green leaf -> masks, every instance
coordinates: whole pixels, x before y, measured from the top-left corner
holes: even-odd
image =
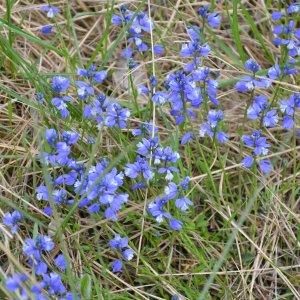
[[[18,27],[18,26],[11,24],[5,20],[1,18],[0,19],[0,26],[4,26],[5,27],[11,32],[13,32],[23,37],[28,40],[46,48],[55,52],[60,55],[62,55],[61,51],[56,47],[49,43],[44,41],[37,37],[26,32]]]
[[[82,278],[80,284],[81,294],[84,300],[85,299],[90,299],[91,297],[92,285],[91,278],[89,274],[85,274]]]
[[[240,0],[233,0],[233,11],[231,21],[231,27],[233,38],[234,41],[239,55],[242,61],[244,62],[246,61],[248,56],[245,51],[242,44],[240,36],[239,28],[238,15],[238,5],[240,2]]]
[[[247,10],[244,5],[241,5],[242,11],[244,16],[254,35],[257,41],[259,42],[266,57],[274,63],[275,61],[273,56],[269,49],[266,46],[265,42],[252,17]]]

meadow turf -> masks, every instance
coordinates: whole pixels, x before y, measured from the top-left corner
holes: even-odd
[[[264,174],[256,165],[248,169],[242,165],[242,159],[251,151],[241,142],[241,137],[260,127],[260,122],[247,120],[247,111],[255,94],[237,92],[235,84],[248,74],[243,64],[251,57],[261,66],[258,77],[266,76],[269,68],[279,61],[282,65],[288,61],[287,48],[274,46],[272,12],[286,9],[289,1],[249,0],[215,1],[167,0],[121,1],[105,0],[49,1],[61,10],[51,21],[40,8],[47,3],[25,0],[0,0],[0,217],[17,209],[23,215],[18,232],[14,234],[0,221],[0,299],[22,299],[20,294],[10,292],[6,285],[7,278],[20,271],[30,277],[30,282],[23,283],[31,299],[35,299],[29,287],[38,280],[28,265],[22,249],[25,239],[35,237],[39,234],[51,236],[56,246],[43,257],[47,265],[60,275],[64,284],[77,299],[300,299],[300,175],[299,110],[295,113],[295,125],[289,131],[283,128],[279,109],[279,122],[275,127],[261,129],[271,146],[269,152],[261,157],[271,160],[273,168],[269,174]],[[148,204],[162,194],[167,183],[157,175],[147,182],[146,189],[131,190],[133,181],[126,176],[120,190],[128,195],[128,201],[118,213],[117,222],[104,218],[103,213],[89,214],[86,209],[78,207],[81,197],[75,194],[73,205],[57,205],[50,201],[53,213],[50,217],[44,212],[45,203],[37,199],[36,190],[42,183],[50,190],[54,189],[52,179],[60,174],[58,167],[42,164],[40,154],[51,148],[45,140],[45,129],[54,128],[58,133],[68,129],[79,133],[79,140],[72,148],[72,155],[88,168],[104,157],[109,159],[108,172],[114,168],[124,172],[125,165],[135,162],[137,147],[142,138],[132,134],[132,130],[151,120],[157,127],[161,145],[179,153],[173,180],[177,184],[189,175],[190,183],[185,194],[193,203],[185,213],[180,212],[171,201],[166,207],[182,224],[181,230],[171,230],[168,222],[158,223],[148,211]],[[212,74],[219,84],[217,98],[224,113],[222,128],[228,135],[228,141],[222,145],[215,138],[197,136],[184,146],[179,142],[187,128],[198,133],[200,124],[206,121],[208,108],[197,109],[197,117],[177,126],[167,104],[159,106],[138,91],[140,84],[149,85],[150,76],[155,75],[158,82],[156,89],[163,90],[165,77],[181,69],[190,59],[179,56],[182,45],[190,40],[186,30],[192,25],[203,26],[197,10],[205,4],[211,4],[211,11],[219,12],[222,18],[219,28],[205,27],[204,36],[212,51],[203,61],[203,65],[211,68]],[[77,68],[86,68],[93,63],[101,70],[108,70],[107,78],[95,88],[95,93],[102,92],[130,111],[126,127],[102,126],[83,116],[84,102],[76,98]],[[121,57],[121,52],[128,43],[128,30],[132,24],[116,27],[112,22],[112,16],[119,13],[123,2],[135,13],[142,11],[149,15],[154,24],[153,30],[145,34],[144,40],[149,46],[149,51],[137,55],[138,66],[129,69],[127,60]],[[300,92],[298,74],[273,79],[269,88],[254,93],[268,97],[273,106],[278,108],[281,100],[289,98],[292,93]],[[52,78],[59,75],[70,78],[73,101],[66,105],[71,115],[64,119],[51,101],[53,95]],[[123,272],[113,272],[110,263],[121,255],[107,245],[116,233],[129,238],[128,246],[135,253],[132,260],[123,262]],[[66,271],[58,271],[52,262],[59,253],[63,254],[67,262]],[[41,34],[41,27],[49,23],[54,24],[54,33],[48,36]],[[166,51],[159,56],[153,54],[153,44],[162,44]],[[36,98],[36,92],[44,93],[45,101],[39,102]],[[299,69],[299,61],[296,55],[295,69]],[[299,25],[299,13],[293,17]]]

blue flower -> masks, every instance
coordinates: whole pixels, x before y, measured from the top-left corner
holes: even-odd
[[[69,205],[73,203],[73,200],[68,199],[67,196],[67,191],[64,189],[55,189],[52,194],[53,200],[54,200],[56,204],[60,205],[64,204],[68,204]]]
[[[152,97],[152,101],[156,104],[158,105],[162,105],[166,103],[167,101],[167,94],[163,92],[159,92],[159,91],[155,93],[154,93]]]
[[[180,53],[181,57],[204,57],[208,56],[211,50],[210,46],[206,43],[201,44],[200,41],[192,41],[188,43],[182,45],[181,51]]]
[[[68,164],[70,160],[69,157],[68,157],[71,151],[71,148],[67,143],[63,142],[58,142],[56,145],[56,152],[57,150],[56,158],[55,158],[57,163],[61,165],[66,165]]]
[[[255,89],[264,89],[269,87],[271,83],[269,79],[265,77],[258,78],[251,76],[243,76],[241,80],[236,83],[235,87],[238,92],[246,93],[247,92],[252,91]]]
[[[136,33],[132,33],[131,37],[127,40],[130,42],[133,42],[137,48],[138,51],[140,52],[144,52],[148,50],[148,45],[145,43],[144,43],[142,39],[144,37],[140,34]]]
[[[208,55],[210,51],[210,46],[202,41],[200,28],[196,26],[192,26],[187,29],[187,32],[191,40],[190,42],[183,44],[181,50],[180,55],[183,57],[191,57],[193,58],[192,62],[187,63],[185,67],[184,66],[185,71],[190,72],[197,69],[200,66],[201,62],[201,58],[204,57],[208,56]]]
[[[181,211],[185,211],[189,209],[189,205],[190,206],[193,204],[191,200],[186,197],[184,197],[176,199],[175,203],[176,207],[180,209]]]
[[[190,181],[190,176],[189,178],[188,176],[184,178],[180,183],[180,187],[185,191],[188,189]]]
[[[41,261],[37,261],[37,262],[33,264],[33,266],[35,270],[35,274],[38,275],[42,275],[47,273],[48,269],[47,264],[45,262]]]
[[[70,101],[70,98],[66,96],[64,97],[56,97],[51,100],[51,103],[58,109],[60,113],[62,118],[67,118],[69,115],[70,114],[68,109],[67,108],[67,104],[65,103]]]
[[[42,281],[44,288],[46,288],[48,291],[50,295],[60,295],[66,292],[66,289],[62,282],[61,277],[60,275],[54,272],[52,272],[48,275],[49,274],[44,274],[43,277],[43,281]]]
[[[284,129],[289,129],[293,128],[294,124],[295,114],[296,108],[300,108],[300,94],[298,93],[294,93],[287,99],[281,100],[279,104],[281,112],[282,112],[283,116],[283,124],[282,124]]]
[[[141,95],[148,95],[149,93],[149,88],[146,86],[142,84],[138,86],[138,93]]]
[[[60,270],[65,271],[67,267],[67,263],[63,254],[59,254],[54,260],[55,264]]]
[[[265,174],[269,174],[272,170],[273,168],[270,160],[268,159],[262,159],[257,162],[258,165],[260,170]],[[255,161],[255,159],[251,156],[246,156],[242,161],[242,165],[246,168],[251,168]]]
[[[250,135],[252,136],[247,135],[243,135],[242,138],[243,143],[247,146],[247,147],[252,148],[252,152],[253,156],[246,156],[242,161],[242,165],[247,168],[249,168],[253,165],[255,161],[255,157],[258,157],[267,154],[269,150],[270,144],[267,143],[267,139],[261,135],[261,131],[260,130],[256,130]],[[268,174],[272,169],[272,166],[270,161],[266,159],[258,161],[258,165],[260,169],[264,174]]]
[[[140,189],[145,189],[147,186],[145,182],[143,181],[139,181],[141,182],[136,183],[131,186],[131,190],[134,191]]]
[[[172,180],[173,176],[172,172],[178,172],[177,168],[172,166],[168,166],[168,164],[174,163],[178,162],[177,161],[180,157],[179,153],[173,151],[171,147],[167,147],[163,148],[162,147],[158,147],[154,152],[154,164],[156,165],[163,164],[163,166],[158,169],[158,173],[162,174],[166,174],[166,180]]]
[[[245,63],[244,66],[246,70],[250,72],[257,73],[261,68],[260,66],[256,61],[252,59],[248,59]]]
[[[253,151],[256,156],[262,155],[266,155],[268,153],[268,149],[270,146],[271,145],[267,143],[267,141],[266,137],[261,136],[261,132],[260,130],[256,130],[255,132],[254,130],[251,136],[247,135],[243,135],[242,138],[242,140],[247,147],[253,148]]]
[[[175,183],[171,182],[165,187],[164,191],[165,199],[170,200],[176,197],[176,196],[178,192],[177,185]]]
[[[133,55],[133,49],[130,47],[126,47],[123,51],[122,49],[121,55],[123,58],[130,59]]]
[[[207,118],[207,122],[204,123],[200,125],[199,135],[202,137],[208,136],[211,138],[216,137],[218,142],[223,143],[227,142],[228,140],[228,136],[224,132],[220,130],[221,122],[223,121],[224,117],[224,113],[220,110],[209,110]]]
[[[118,234],[115,234],[115,237],[109,241],[109,245],[111,248],[112,249],[117,250],[122,253],[123,258],[127,261],[133,260],[132,259],[134,255],[134,251],[130,248],[128,246],[128,238],[126,237],[122,237]],[[118,271],[121,271],[122,266],[122,262],[120,259],[117,263],[115,260],[116,266],[117,271],[118,270],[120,266],[120,270]],[[120,264],[121,262],[121,266]]]
[[[264,116],[263,117],[263,125],[268,128],[273,127],[278,123],[278,115],[276,109],[272,109],[272,110],[266,112]]]
[[[148,207],[148,211],[155,219],[158,223],[162,223],[164,219],[165,218],[169,219],[171,217],[170,213],[166,212],[164,209],[164,205],[166,204],[167,200],[164,198],[156,198],[155,200],[149,203]]]
[[[151,75],[149,78],[150,83],[151,87],[156,87],[158,83],[158,81],[156,77],[156,76]]]
[[[79,138],[79,134],[77,132],[71,131],[64,131],[62,134],[62,140],[69,146],[76,144]]]
[[[22,215],[19,211],[14,211],[11,213],[8,212],[4,214],[3,219],[3,224],[9,227],[11,231],[13,234],[17,232],[19,228],[19,227],[18,223],[22,220],[23,216]]]
[[[274,80],[280,77],[281,73],[281,70],[279,65],[277,64],[276,63],[273,67],[269,68],[268,73],[268,77]]]
[[[41,185],[39,186],[38,186],[36,190],[37,198],[39,200],[44,200],[48,201],[49,199],[49,194],[48,189],[45,185]]]
[[[208,5],[203,5],[205,6],[201,6],[198,10],[198,13],[201,17],[206,18],[209,11],[210,6]]]
[[[77,73],[80,77],[84,77],[92,80],[97,83],[101,83],[106,79],[107,75],[108,74],[106,70],[102,70],[98,71],[96,70],[96,66],[92,64],[87,69],[79,68],[77,69]]]
[[[148,138],[150,139],[143,138],[142,141],[137,144],[137,153],[141,155],[141,156],[150,157],[150,156],[154,150],[158,147],[158,137],[153,137],[155,138]]]
[[[35,258],[36,260],[40,260],[41,259],[41,255],[43,251],[50,251],[54,248],[54,244],[51,238],[47,236],[39,235],[34,239],[28,239],[30,238],[25,239],[23,247],[23,251],[27,256]]]
[[[105,209],[104,214],[105,218],[113,220],[117,220],[117,216],[118,212],[121,208],[128,200],[128,194],[117,193],[118,188],[123,185],[123,173],[118,173],[116,168],[111,169],[110,171],[107,169],[108,165],[108,160],[103,160],[98,163],[85,172],[87,172],[88,176],[84,176],[79,180],[76,181],[74,185],[75,189],[75,192],[83,197],[79,205],[81,207],[89,205],[88,210],[91,213],[98,213],[102,207]]]
[[[284,65],[283,70],[283,74],[286,75],[294,75],[298,74],[299,71],[298,70],[295,66],[296,60],[294,58],[290,58],[286,64]]]
[[[113,13],[112,18],[111,20],[113,25],[120,26],[122,25],[123,21],[121,17],[118,15],[114,14]]]
[[[215,28],[219,27],[221,22],[221,18],[220,14],[215,12],[209,13],[209,9],[210,7],[209,5],[205,5],[205,6],[200,7],[198,11],[198,14],[202,17],[204,21],[207,21],[208,25],[213,28]]]
[[[210,26],[210,27],[215,28],[219,27],[221,23],[221,17],[219,13],[213,12],[215,13],[212,13],[208,14],[207,19],[207,21]]]
[[[141,33],[142,31],[149,32],[151,31],[153,27],[153,23],[152,22],[149,18],[147,14],[143,12],[140,12],[139,14],[138,12],[132,23],[130,29],[136,33]]]
[[[106,78],[108,73],[106,72],[108,71],[103,70],[102,71],[98,71],[94,73],[93,80],[97,83],[101,84]]]
[[[149,165],[148,160],[147,160],[144,158],[138,156],[136,159],[135,163],[131,164],[127,164],[125,168],[125,172],[126,176],[127,176],[134,179],[135,178],[139,176],[141,174],[145,180],[150,180],[152,179],[154,174],[153,173],[150,166]]]
[[[188,132],[184,133],[180,140],[180,144],[183,145],[184,145],[188,143],[194,138],[194,134],[191,132]]]
[[[267,97],[263,96],[264,95],[259,95],[254,98],[252,105],[248,108],[247,113],[248,118],[252,120],[256,120],[259,118],[261,119],[262,123],[265,127],[273,127],[277,124],[278,120],[278,115],[276,109],[274,109],[268,110],[270,109],[270,105],[268,101]]]
[[[111,103],[107,108],[107,114],[105,120],[105,125],[107,125],[109,127],[117,126],[118,127],[122,129],[127,127],[127,120],[130,115],[130,111],[128,109],[124,108],[123,108],[117,103]]]
[[[208,122],[201,124],[199,129],[199,133],[200,137],[203,137],[208,136],[212,138],[213,138],[214,134],[213,130],[211,126]]]
[[[53,25],[49,25],[51,24],[42,26],[42,29],[41,27],[40,31],[42,34],[48,36],[46,35],[51,35],[53,32]]]
[[[99,212],[100,210],[100,204],[98,203],[94,203],[92,204],[88,207],[88,211],[90,214],[94,214]],[[107,219],[109,219],[112,217],[107,217]]]
[[[146,136],[151,136],[154,131],[154,133],[155,135],[158,131],[158,129],[155,125],[154,127],[152,122],[145,122],[141,124],[139,128],[135,129],[132,130],[132,134],[135,136],[145,135]]]
[[[5,285],[6,285],[7,290],[11,292],[15,292],[17,290],[22,288],[22,283],[28,279],[26,275],[21,273],[15,273],[13,276],[9,277],[7,277]]]
[[[242,163],[243,166],[247,168],[249,168],[253,165],[254,161],[254,158],[251,156],[245,156],[247,157],[243,158]]]
[[[269,174],[272,170],[273,168],[270,160],[268,159],[263,159],[262,161],[261,159],[258,163],[260,170],[265,174]]]
[[[61,11],[60,10],[58,7],[47,5],[41,7],[41,11],[46,12],[47,12],[47,16],[48,18],[52,18]]]
[[[288,14],[299,13],[300,11],[300,3],[296,2],[288,6],[287,11]]]
[[[109,241],[109,245],[112,249],[123,250],[123,249],[128,247],[128,237],[122,237],[118,234],[115,234],[115,237]]]
[[[200,67],[193,71],[192,75],[193,79],[197,82],[199,82],[203,85],[201,90],[202,96],[207,95],[210,100],[214,105],[218,105],[220,103],[217,99],[217,94],[218,82],[215,80],[210,77],[212,77],[212,73],[210,69],[211,68],[204,67]]]
[[[121,272],[123,264],[122,265],[122,261],[121,259],[117,259],[115,260],[114,260],[111,267],[112,267],[112,272],[116,273]]]
[[[55,129],[51,128],[50,129],[46,129],[45,133],[45,137],[48,143],[53,146],[57,140],[58,136],[57,131]]]
[[[222,131],[218,131],[217,133],[216,131],[216,138],[219,143],[225,143],[227,142],[229,138],[227,134],[226,133]]]
[[[289,56],[294,57],[298,56],[300,53],[300,46],[299,48],[300,42],[299,43],[300,37],[300,32],[299,28],[295,28],[296,24],[295,20],[290,20],[288,24],[286,25],[281,24],[279,25],[274,26],[273,32],[276,37],[273,40],[273,44],[276,46],[285,46],[288,51]]]
[[[67,78],[62,76],[54,76],[52,79],[51,84],[53,91],[57,93],[61,93],[67,91],[70,85],[70,79]]]
[[[203,101],[200,88],[196,84],[194,80],[186,75],[182,71],[178,71],[169,75],[166,82],[166,86],[169,92],[169,101],[171,104],[171,115],[175,117],[176,124],[178,125],[182,124],[187,117],[195,118],[195,114],[192,108],[199,108]],[[190,104],[190,108],[188,104]]]
[[[101,94],[96,97],[91,104],[85,106],[84,109],[83,116],[86,118],[95,120],[98,124],[98,125],[102,125],[104,121],[105,115],[107,108],[109,105],[110,104],[106,96],[102,94]]]
[[[153,46],[154,54],[157,55],[163,55],[165,50],[163,45],[157,44]]]
[[[149,49],[148,45],[143,41],[144,33],[150,32],[153,28],[153,24],[149,17],[147,13],[141,12],[135,13],[127,9],[127,7],[121,6],[120,9],[121,15],[112,15],[112,23],[117,26],[126,25],[130,23],[128,31],[127,29],[128,38],[128,42],[133,43],[138,52],[144,52]],[[129,46],[124,52],[123,50],[122,56],[128,59],[132,57],[134,50]],[[129,61],[129,68],[134,68],[137,64],[133,61]],[[161,54],[162,50],[161,47],[157,48],[156,46],[155,51]]]
[[[61,185],[73,186],[77,179],[79,174],[74,170],[73,170],[68,173],[58,176],[54,181],[54,186]]]
[[[122,253],[122,254],[125,260],[129,261],[132,260],[133,256],[134,258],[134,251],[130,248],[125,249]]]
[[[169,221],[169,225],[172,230],[178,231],[182,229],[182,222],[179,220],[172,218]]]
[[[94,88],[89,84],[83,81],[76,81],[75,83],[77,87],[77,92],[78,96],[81,100],[85,100],[90,96],[94,95]]]
[[[80,78],[81,77],[91,78],[96,70],[96,66],[93,64],[91,64],[87,69],[81,68],[77,68],[77,74]]]
[[[276,11],[272,13],[271,17],[273,21],[277,21],[281,19],[282,17],[282,13],[280,11]]]

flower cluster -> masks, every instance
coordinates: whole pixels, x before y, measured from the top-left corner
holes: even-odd
[[[150,19],[147,13],[143,12],[134,12],[128,9],[126,5],[121,5],[120,10],[120,14],[114,14],[112,17],[112,23],[117,26],[125,26],[127,34],[127,41],[129,44],[122,52],[122,56],[128,60],[128,64],[130,68],[136,67],[137,63],[133,59],[134,53],[136,52],[143,53],[149,50],[149,45],[145,42],[144,37],[144,33],[149,33],[153,30],[154,24]],[[161,44],[153,45],[154,54],[159,55],[164,54],[164,48]]]
[[[60,113],[62,118],[67,118],[70,114],[68,109],[66,104],[72,100],[71,96],[63,95],[63,93],[66,93],[70,86],[70,79],[67,78],[62,76],[55,76],[52,78],[51,85],[52,89],[56,96],[52,98],[51,103],[57,108]]]
[[[207,118],[207,122],[206,122],[201,125],[200,124],[200,129],[199,131],[200,137],[208,136],[214,139],[216,138],[217,142],[224,143],[228,141],[228,137],[227,134],[220,130],[221,125],[223,118],[224,120],[224,115],[222,111],[220,110],[209,110]]]
[[[129,247],[128,246],[128,237],[122,237],[118,234],[116,234],[114,238],[109,241],[109,245],[112,250],[115,250],[121,252],[122,258],[128,261],[132,260],[132,259],[134,255],[134,251]],[[114,273],[119,272],[123,269],[122,268],[123,264],[122,259],[115,259],[112,264],[112,270]]]
[[[51,270],[44,259],[44,255],[48,254],[54,247],[54,243],[50,237],[42,235],[37,235],[34,239],[28,238],[24,241],[23,252],[27,259],[28,265],[33,271],[37,282],[33,284],[28,282],[31,287],[30,292],[34,295],[35,299],[43,300],[48,299],[47,295],[56,299],[63,300],[70,300],[75,299],[73,294],[68,291],[62,280],[62,276],[58,273]],[[18,292],[22,295],[22,299],[29,299],[29,294],[24,286],[24,282],[29,281],[29,278],[26,274],[20,273],[15,273],[14,275],[6,279],[6,287],[9,292]],[[54,260],[54,264],[58,270],[58,271],[63,272],[66,270],[67,264],[63,254],[58,254]]]
[[[248,147],[252,149],[252,155],[246,156],[242,161],[242,165],[247,168],[250,168],[254,163],[256,158],[268,154],[270,145],[267,141],[266,137],[262,136],[261,131],[262,130],[256,130],[250,135],[243,135],[242,138],[243,143]],[[257,162],[260,169],[263,173],[268,174],[272,169],[272,165],[269,159],[261,159]]]
[[[180,52],[180,56],[184,58],[188,57],[192,58],[192,62],[188,63],[185,67],[186,72],[191,72],[192,70],[197,69],[197,67],[201,65],[201,58],[203,57],[207,57],[209,54],[211,50],[210,46],[204,40],[204,39],[201,34],[201,29],[197,26],[192,26],[187,29],[187,32],[190,38],[189,42],[183,44]]]
[[[271,82],[268,78],[264,77],[257,77],[256,73],[261,69],[260,65],[254,60],[250,59],[245,62],[244,66],[246,71],[250,72],[254,75],[250,76],[245,76],[241,78],[241,80],[236,83],[235,87],[238,92],[245,93],[251,91],[253,91],[259,89],[265,89],[269,87],[271,83]]]
[[[278,122],[278,117],[277,110],[275,109],[270,109],[270,104],[267,98],[268,97],[262,96],[264,95],[260,95],[255,97],[254,98],[252,105],[248,108],[247,113],[248,118],[251,120],[255,120],[259,119],[261,124],[266,127],[274,127]]]
[[[276,37],[272,40],[275,46],[285,46],[288,51],[289,56],[294,57],[299,56],[300,52],[300,28],[296,28],[296,20],[291,20],[286,24],[279,24],[274,26],[273,32]],[[291,15],[299,12],[299,4],[291,4],[287,9],[287,15]],[[283,13],[276,11],[278,12],[273,12],[272,17],[273,21],[279,21],[283,18]]]
[[[130,115],[130,111],[128,109],[124,108],[119,104],[110,100],[103,94],[99,94],[92,102],[84,107],[84,112],[83,114],[85,118],[93,120],[97,123],[98,127],[105,125],[108,127],[118,127],[122,129],[127,127],[127,120]]]
[[[152,180],[155,174],[160,175],[164,175],[164,179],[168,181],[173,179],[173,172],[177,172],[178,170],[174,165],[179,158],[179,154],[173,151],[171,147],[164,147],[160,145],[158,136],[143,138],[137,145],[137,154],[138,154],[134,163],[130,163],[125,166],[125,172],[126,176],[132,179],[138,179],[138,182],[133,185],[132,188],[133,190],[147,187],[147,182]]]
[[[16,210],[12,212],[13,213],[8,212],[4,214],[3,219],[3,224],[7,226],[13,234],[17,232],[19,228],[19,223],[22,219],[23,217],[21,213],[18,211]]]
[[[221,17],[219,13],[215,12],[209,12],[210,6],[208,5],[206,5],[199,8],[198,13],[202,18],[203,22],[203,26],[204,26],[206,22],[210,27],[214,28],[218,28],[220,26],[221,22]]]
[[[105,207],[104,216],[108,219],[116,220],[118,212],[124,203],[127,202],[128,194],[117,193],[118,188],[122,186],[123,182],[123,172],[118,172],[116,168],[109,170],[109,160],[103,159],[95,165],[88,168],[85,165],[78,162],[71,156],[71,146],[78,141],[79,135],[74,132],[62,132],[62,141],[58,141],[58,135],[55,129],[47,129],[45,137],[49,145],[53,148],[53,153],[43,153],[42,157],[46,163],[50,163],[53,166],[59,166],[64,168],[63,173],[54,179],[52,183],[53,188],[50,193],[48,186],[41,184],[36,191],[38,200],[52,201],[57,205],[71,205],[75,203],[76,195],[81,199],[78,206],[83,209],[86,205],[89,213],[98,213],[101,207]],[[51,214],[51,206],[47,206],[44,211],[48,214]]]
[[[163,195],[158,197],[148,205],[148,211],[152,216],[158,223],[162,223],[164,220],[168,220],[171,229],[177,231],[182,228],[182,221],[179,220],[173,217],[170,212],[166,210],[166,206],[170,201],[174,202],[176,207],[182,212],[186,212],[191,205],[193,204],[191,200],[184,195],[188,188],[190,177],[186,177],[183,181],[180,182],[178,186],[173,182],[170,182],[165,188]]]
[[[60,8],[59,8],[55,6],[47,5],[45,5],[41,7],[41,11],[45,13],[49,19],[53,19],[56,15],[60,13]],[[42,34],[48,36],[46,35],[51,35],[53,32],[53,25],[49,24],[48,25],[44,25],[40,30]]]
[[[218,96],[219,76],[215,69],[207,67],[208,58],[213,57],[207,33],[221,25],[221,15],[211,10],[209,6],[203,6],[197,11],[201,26],[191,25],[187,28],[188,40],[182,42],[178,52],[184,63],[183,67],[172,71],[160,82],[158,77],[151,73],[146,85],[139,85],[138,91],[146,97],[151,108],[155,113],[168,111],[167,118],[173,120],[176,132],[181,136],[180,141],[181,146],[176,144],[170,146],[155,124],[157,114],[153,114],[153,123],[138,119],[140,127],[127,129],[130,110],[116,101],[110,88],[106,86],[112,68],[99,69],[96,64],[90,64],[85,68],[79,67],[73,76],[56,75],[51,78],[48,95],[37,93],[36,98],[39,104],[51,103],[60,118],[70,122],[78,111],[80,120],[89,126],[89,137],[85,136],[83,131],[72,128],[67,130],[50,128],[46,129],[44,137],[44,151],[39,154],[42,165],[47,165],[49,172],[44,181],[36,189],[36,197],[46,214],[51,217],[53,206],[61,213],[71,206],[85,216],[99,215],[109,221],[117,221],[123,208],[129,199],[129,195],[142,194],[146,188],[150,199],[146,206],[149,216],[158,223],[168,224],[169,228],[175,231],[181,230],[184,225],[184,214],[194,206],[189,196],[190,177],[179,173],[180,149],[193,139],[208,137],[207,143],[213,146],[229,142],[229,135],[224,131],[226,127],[224,113]],[[274,28],[274,45],[282,47],[282,58],[276,57],[272,66],[264,70],[258,62],[250,57],[244,64],[245,76],[239,77],[234,89],[243,95],[248,92],[250,97],[244,112],[256,130],[241,137],[242,144],[250,151],[243,159],[241,165],[249,169],[255,165],[264,174],[269,174],[273,167],[270,160],[266,157],[271,146],[263,134],[280,123],[284,129],[294,129],[296,124],[296,111],[300,106],[300,94],[294,93],[279,101],[256,93],[274,85],[288,76],[292,76],[298,73],[297,66],[299,51],[300,32],[296,21],[291,19],[300,9],[299,3],[295,2],[287,7],[285,12],[277,11],[272,14],[273,21],[277,22]],[[51,298],[72,300],[73,296],[62,281],[68,264],[61,252],[50,262],[45,258],[54,249],[54,243],[50,237],[36,234],[33,238],[24,239],[23,253],[37,283],[32,286],[31,291],[39,300]],[[121,4],[119,13],[112,15],[112,24],[125,29],[126,48],[122,50],[121,56],[127,59],[128,67],[133,69],[137,64],[138,57],[145,58],[147,54],[160,55],[164,54],[164,48],[161,44],[149,45],[149,34],[152,42],[154,25],[148,13],[140,11],[134,12]],[[94,143],[95,131],[100,130],[112,132],[111,127],[118,128],[121,137],[131,131],[136,146],[134,157],[124,164],[124,158],[117,167],[111,164],[110,160],[103,157],[86,162],[76,150],[83,143]],[[128,245],[128,238],[116,234],[109,242],[109,246],[116,254],[116,259],[111,263],[112,271],[116,273],[122,271],[124,261],[132,261],[135,252]],[[25,299],[29,298],[25,286],[30,286],[30,279],[26,274],[18,273],[6,279],[6,286],[9,292],[18,292]],[[17,233],[22,216],[19,211],[4,214],[3,223],[13,233]],[[60,8],[46,4],[41,9],[51,20],[60,12]],[[40,31],[45,35],[50,35],[53,31],[53,25],[45,25]],[[141,115],[151,110],[145,106]],[[158,122],[165,116],[159,115]],[[131,188],[129,193],[128,183]]]
[[[300,107],[300,94],[298,93],[293,93],[288,99],[282,100],[279,102],[281,112],[282,112],[283,117],[282,124],[283,128],[288,129],[292,129],[294,125],[296,109]]]
[[[103,158],[101,161],[87,169],[84,174],[74,183],[75,191],[82,199],[79,203],[80,208],[87,206],[87,209],[90,214],[99,213],[101,208],[103,208],[105,218],[112,220],[117,220],[117,214],[122,207],[128,200],[128,194],[118,192],[118,190],[123,184],[123,173],[118,171],[116,168],[109,169],[109,161]]]
[[[114,127],[125,128],[127,125],[127,120],[130,115],[130,113],[128,109],[122,107],[120,104],[109,99],[102,93],[95,95],[93,84],[101,84],[107,76],[107,71],[103,70],[96,71],[96,66],[92,65],[87,69],[78,68],[77,72],[79,77],[85,80],[76,80],[75,85],[77,93],[77,97],[82,101],[89,102],[84,106],[83,117],[86,119],[94,120],[98,126],[106,125],[108,127]],[[51,101],[54,106],[59,110],[62,118],[67,118],[70,114],[67,106],[67,102],[71,102],[72,98],[71,96],[65,94],[70,87],[70,79],[62,76],[54,76],[51,82],[51,86],[53,91],[56,95]]]

